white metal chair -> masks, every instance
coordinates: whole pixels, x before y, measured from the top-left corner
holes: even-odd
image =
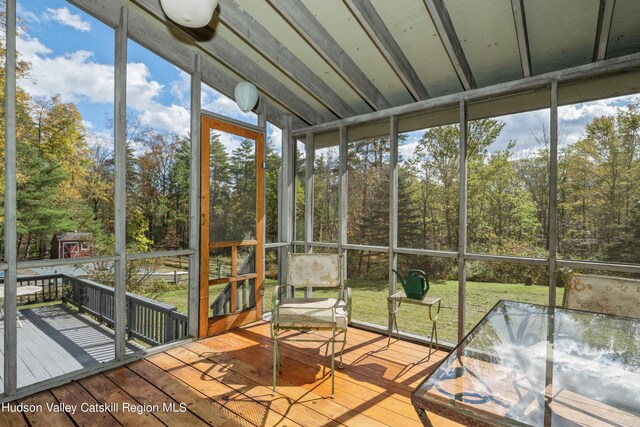
[[[589,311],[607,314],[640,318],[640,280],[621,277],[579,274],[572,274],[569,278],[564,294],[563,307],[573,309]]]
[[[276,392],[276,380],[277,370],[280,366],[280,356],[279,341],[291,341],[324,342],[331,347],[332,398],[334,397],[335,351],[335,342],[341,343],[339,368],[343,368],[342,355],[346,342],[348,324],[351,316],[351,288],[344,288],[342,277],[342,256],[330,254],[289,254],[288,262],[287,285],[294,288],[294,298],[281,298],[286,288],[278,286],[274,289],[273,298],[273,309],[271,321],[271,335],[273,339],[274,354],[273,359],[273,392]],[[295,288],[338,288],[336,298],[295,298]],[[288,336],[281,336],[282,333],[289,330],[304,331],[330,331],[331,335],[327,338],[314,333],[307,338],[302,338],[298,335]]]

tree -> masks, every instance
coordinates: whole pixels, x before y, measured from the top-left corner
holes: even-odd
[[[188,247],[189,232],[190,166],[190,152],[191,148],[189,138],[180,138],[177,146],[173,166],[170,172],[169,186],[170,202],[170,220],[173,224],[165,238],[164,246],[168,248]]]
[[[34,256],[40,258],[46,256],[49,243],[53,234],[58,231],[66,231],[73,230],[76,224],[69,209],[66,208],[65,201],[61,196],[61,189],[67,178],[60,163],[53,159],[48,160],[41,157],[38,149],[20,140],[17,146],[18,161],[17,192],[17,207],[18,253],[20,258],[29,258]]]
[[[256,235],[256,175],[255,142],[251,140],[243,139],[238,147],[233,150],[229,162],[229,168],[231,180],[231,191],[228,209],[232,216],[229,225],[231,232],[229,236],[231,240],[242,240],[255,239]]]
[[[266,229],[265,242],[278,242],[278,225],[279,221],[278,214],[278,208],[279,196],[278,192],[279,186],[279,181],[281,178],[281,156],[276,152],[273,141],[270,139],[266,141],[265,150],[265,155],[266,169],[265,173],[266,185],[266,214]]]
[[[559,217],[560,249],[565,256],[616,261],[634,258],[624,247],[633,248],[635,211],[640,194],[637,183],[640,179],[640,162],[638,150],[640,139],[640,115],[638,100],[634,99],[611,115],[597,117],[585,127],[585,132],[580,140],[562,150],[560,158],[560,213]]]
[[[314,228],[314,235],[313,240],[324,242],[337,242],[339,230],[338,224],[339,182],[338,168],[339,170],[337,147],[329,147],[324,149],[316,150],[314,170],[314,210],[313,214]]]
[[[350,144],[348,152],[348,185],[349,191],[347,232],[349,241],[356,244],[375,245],[388,245],[389,197],[389,161],[390,141],[388,136],[361,140]],[[386,267],[377,262],[375,253],[360,251],[354,251],[349,260],[348,273],[352,277],[358,277],[377,278],[386,276]]]

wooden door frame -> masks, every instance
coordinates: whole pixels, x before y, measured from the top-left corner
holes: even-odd
[[[201,209],[200,228],[200,256],[199,323],[198,334],[200,338],[212,335],[261,319],[262,315],[262,289],[264,285],[263,259],[264,251],[265,197],[264,193],[265,171],[265,150],[264,133],[256,131],[203,114],[201,114],[201,146],[200,150],[201,162],[201,186],[200,205]],[[209,280],[209,256],[211,245],[209,240],[210,232],[210,214],[209,210],[210,202],[210,130],[217,130],[256,141],[256,252],[255,257],[256,263],[255,294],[256,308],[230,314],[221,319],[209,318],[209,285],[216,280]]]

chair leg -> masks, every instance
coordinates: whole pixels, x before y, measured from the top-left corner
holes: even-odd
[[[277,332],[275,332],[273,338],[274,336],[273,349],[274,347],[273,360],[273,389],[272,391],[274,395],[276,392],[276,382],[277,372],[279,365],[279,350],[277,336]]]
[[[343,331],[345,332],[342,332],[344,335],[341,348],[340,351],[339,368],[342,369],[344,368],[343,359],[343,352],[345,348],[346,344],[347,336],[347,330]]]
[[[438,336],[437,325],[435,321],[433,323],[433,328],[435,337],[436,347],[436,351],[439,350],[439,345]]]
[[[429,353],[428,358],[430,358],[432,351],[433,343],[435,338],[436,347],[435,348],[436,352],[438,349],[438,339],[437,332],[436,321],[432,321],[432,328],[430,340]]]
[[[335,340],[336,336],[334,330],[333,335],[331,342],[332,346],[331,357],[331,382],[332,380],[331,389],[331,395],[332,399],[334,399],[335,377]]]

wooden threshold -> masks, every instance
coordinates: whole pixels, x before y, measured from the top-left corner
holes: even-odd
[[[410,393],[448,353],[437,351],[427,360],[428,346],[394,340],[386,350],[386,336],[353,328],[349,328],[344,357],[345,369],[336,369],[335,399],[331,399],[331,379],[326,345],[304,342],[288,342],[281,344],[282,365],[278,377],[277,393],[272,394],[272,345],[268,324],[260,321],[213,337],[169,349],[136,362],[22,399],[23,403],[43,404],[46,412],[24,413],[0,412],[1,425],[45,425],[50,426],[95,425],[238,426],[421,426],[420,421],[410,401]],[[50,413],[46,411],[46,402],[72,404],[119,404],[119,410],[101,413]],[[140,413],[122,410],[125,403],[129,405],[158,405]],[[459,426],[450,420],[432,415],[435,426]]]

